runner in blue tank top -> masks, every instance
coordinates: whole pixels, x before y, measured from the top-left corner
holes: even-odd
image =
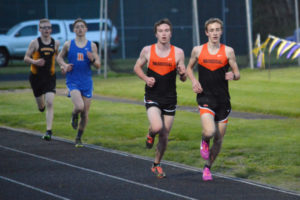
[[[85,47],[81,48],[76,46],[75,40],[72,40],[70,46],[68,54],[68,61],[73,64],[73,69],[69,72],[66,75],[66,83],[69,90],[70,91],[71,91],[76,88],[80,90],[83,94],[83,96],[85,96],[88,98],[92,97],[92,91],[93,87],[91,66],[90,65],[91,61],[88,59],[87,54],[88,50],[90,52],[92,51],[91,46],[91,42],[87,40],[87,43]]]
[[[66,84],[69,91],[70,96],[74,105],[71,124],[75,130],[78,128],[77,136],[75,140],[75,147],[82,147],[81,137],[84,131],[88,118],[88,114],[90,106],[92,95],[93,87],[91,65],[92,64],[99,69],[101,64],[98,56],[97,45],[87,40],[85,36],[87,29],[87,25],[85,21],[81,19],[76,19],[73,25],[74,32],[76,33],[76,37],[74,40],[68,41],[64,44],[62,51],[58,54],[57,60],[61,67],[62,73],[66,75]],[[68,64],[63,60],[67,56],[68,60]],[[80,113],[80,117],[79,128],[78,125],[78,116]]]

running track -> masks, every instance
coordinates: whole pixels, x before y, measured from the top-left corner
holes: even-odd
[[[45,199],[78,199],[82,200],[93,199],[114,199],[119,200],[128,199],[132,200],[137,199],[153,200],[182,199],[227,200],[293,200],[300,199],[300,194],[270,187],[239,179],[230,178],[214,174],[214,180],[210,182],[204,182],[201,180],[202,174],[200,169],[169,162],[163,162],[163,167],[167,174],[167,178],[163,179],[158,179],[150,173],[150,168],[152,161],[151,159],[108,149],[97,146],[89,145],[79,149],[75,148],[72,142],[64,139],[54,137],[51,142],[42,141],[40,133],[21,130],[4,127],[0,127],[0,200],[28,199],[32,200],[36,199],[40,200]]]

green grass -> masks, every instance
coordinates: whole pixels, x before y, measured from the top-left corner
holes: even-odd
[[[289,117],[283,120],[248,120],[231,118],[221,152],[213,167],[213,172],[217,172],[231,176],[248,179],[300,192],[300,150],[299,146],[300,136],[300,98],[299,94],[300,82],[298,76],[300,72],[300,67],[283,68],[272,69],[270,73],[266,70],[255,70],[245,69],[241,70],[241,80],[230,82],[233,110],[275,114]],[[145,156],[154,157],[154,150],[145,150],[144,141],[148,123],[144,106],[93,100],[89,116],[90,118],[84,137],[84,142]],[[164,159],[202,168],[204,163],[199,154],[199,145],[201,137],[201,127],[199,114],[182,111],[177,111],[173,128],[171,132],[169,146]],[[22,128],[45,132],[45,116],[38,111],[31,91],[17,93],[0,93],[0,125]],[[144,83],[134,75],[121,75],[109,72],[109,79],[105,79],[101,76],[94,76],[94,94],[138,100],[142,101],[144,94]],[[70,99],[57,95],[55,99],[55,117],[53,127],[54,135],[73,140],[76,134],[69,124],[72,105]],[[187,105],[196,106],[195,97],[191,88],[191,82],[184,83],[178,82],[177,88],[179,105]],[[0,89],[8,89],[29,88],[29,81],[9,81],[0,83]],[[65,88],[64,80],[58,80],[57,88]]]
[[[300,159],[300,150],[297,145],[296,141],[300,141],[300,136],[297,131],[300,130],[300,118],[294,118],[283,120],[248,120],[231,118],[229,124],[227,134],[224,141],[222,150],[213,168],[213,172],[218,172],[228,175],[252,180],[273,185],[295,191],[300,191],[300,175],[299,171]],[[148,123],[144,106],[93,100],[89,116],[90,120],[83,138],[84,142],[145,156],[154,157],[154,150],[145,150],[144,143]],[[199,145],[201,137],[201,126],[198,114],[182,111],[178,111],[176,115],[174,125],[170,137],[169,146],[163,160],[167,160],[182,163],[192,166],[202,168],[204,163],[199,154]],[[22,128],[43,132],[45,131],[45,114],[37,111],[33,96],[30,91],[17,93],[0,93],[0,125]],[[69,98],[57,95],[55,98],[55,114],[53,128],[55,135],[61,137],[74,140],[76,133],[70,126],[70,115],[72,108],[72,104]]]

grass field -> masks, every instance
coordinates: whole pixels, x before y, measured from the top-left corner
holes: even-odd
[[[271,70],[270,75],[268,71],[252,70],[245,69],[241,70],[242,80],[230,82],[233,109],[237,111],[247,111],[261,113],[278,114],[289,118],[282,120],[251,120],[231,118],[221,153],[211,171],[237,177],[244,178],[300,192],[300,133],[300,96],[299,92],[300,82],[298,75],[300,71],[300,67],[291,67],[289,68]],[[84,142],[145,156],[154,157],[154,150],[145,150],[144,141],[148,125],[144,106],[93,100],[90,114],[90,119],[84,137]],[[201,137],[201,126],[198,114],[184,111],[177,111],[173,128],[171,132],[169,146],[164,159],[202,168],[204,163],[199,154],[199,144]],[[22,128],[45,132],[45,116],[38,111],[31,92],[0,92],[0,125]],[[135,76],[127,75],[118,77],[113,74],[106,80],[101,77],[94,76],[95,94],[143,101],[144,83]],[[73,140],[76,134],[69,124],[72,107],[70,99],[57,95],[55,99],[55,116],[53,128],[55,135]],[[177,89],[179,105],[195,105],[195,96],[191,89],[191,81],[186,83],[178,83]],[[28,81],[0,82],[0,89],[29,88]],[[58,88],[64,88],[64,80],[58,80]]]

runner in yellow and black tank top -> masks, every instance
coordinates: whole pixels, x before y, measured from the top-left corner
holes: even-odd
[[[34,52],[32,58],[35,60],[42,58],[45,60],[45,65],[41,67],[36,66],[32,64],[31,65],[31,71],[29,79],[34,93],[34,96],[37,97],[48,92],[53,92],[55,93],[56,82],[55,67],[55,57],[57,53],[55,50],[55,41],[52,37],[49,45],[43,44],[43,43],[40,37],[39,36],[38,41],[39,47],[37,51]]]
[[[145,86],[145,101],[149,100],[157,102],[161,104],[172,104],[177,105],[176,80],[176,68],[175,51],[175,47],[171,45],[170,54],[166,57],[160,57],[156,54],[155,49],[155,43],[151,47],[150,57],[147,72],[147,76],[155,78],[155,85],[152,87]]]

